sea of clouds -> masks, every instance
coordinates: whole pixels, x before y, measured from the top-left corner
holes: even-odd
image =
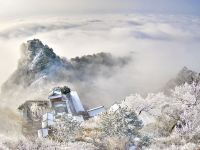
[[[135,92],[152,92],[159,89],[183,67],[186,66],[196,71],[200,71],[200,61],[199,57],[200,53],[200,42],[199,44],[200,36],[200,17],[196,16],[168,15],[131,14],[127,15],[106,15],[59,17],[39,17],[15,20],[14,20],[0,24],[0,48],[1,52],[0,59],[0,69],[2,70],[0,73],[0,83],[1,85],[17,67],[17,62],[20,56],[19,48],[21,43],[25,42],[30,39],[37,38],[54,49],[55,53],[61,56],[68,58],[101,52],[108,52],[118,56],[123,56],[132,55],[133,61],[127,66],[122,68],[109,79],[99,78],[96,82],[96,86],[100,87],[102,94],[108,94],[112,98],[117,100],[122,98],[125,96]],[[113,97],[113,87],[122,92]]]

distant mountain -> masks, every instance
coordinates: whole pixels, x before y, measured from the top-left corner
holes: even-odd
[[[65,83],[69,82],[73,83],[74,82],[90,82],[94,81],[97,77],[102,76],[107,78],[112,76],[116,69],[122,67],[128,63],[131,57],[115,57],[108,53],[99,53],[91,55],[87,55],[82,57],[78,57],[70,59],[60,57],[54,53],[53,49],[48,46],[43,44],[39,39],[33,39],[35,40],[30,40],[25,43],[21,45],[21,57],[19,60],[17,69],[8,79],[2,86],[2,92],[3,94],[15,92],[20,89],[24,89],[34,87],[44,87],[48,84],[53,83],[65,82]]]
[[[199,73],[196,72],[191,70],[186,67],[184,67],[177,75],[176,77],[172,79],[165,85],[164,90],[165,91],[167,92],[168,91],[171,89],[175,88],[177,86],[181,85],[185,83],[189,83],[190,84],[194,82],[198,82],[200,81],[200,77]]]

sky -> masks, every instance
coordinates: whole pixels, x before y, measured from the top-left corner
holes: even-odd
[[[130,13],[152,13],[183,14],[187,14],[200,15],[200,0],[122,0],[65,0],[9,0],[0,0],[0,19],[8,19],[28,17],[32,16],[59,15],[90,14],[121,13],[125,13],[123,14]]]

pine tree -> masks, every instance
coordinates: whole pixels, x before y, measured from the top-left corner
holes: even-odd
[[[142,121],[139,120],[135,112],[130,110],[127,108],[120,107],[115,111],[109,111],[105,113],[101,116],[101,129],[104,135],[105,134],[107,136],[127,136],[131,138],[132,137],[137,137],[139,134],[138,130],[142,128],[143,124],[142,125]]]

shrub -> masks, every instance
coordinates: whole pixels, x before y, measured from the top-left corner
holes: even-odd
[[[81,128],[80,123],[75,120],[73,120],[73,118],[66,115],[62,116],[60,119],[59,118],[56,122],[52,127],[51,129],[51,133],[49,138],[50,138],[56,141],[61,142],[66,142],[75,141],[76,136],[81,130]]]

